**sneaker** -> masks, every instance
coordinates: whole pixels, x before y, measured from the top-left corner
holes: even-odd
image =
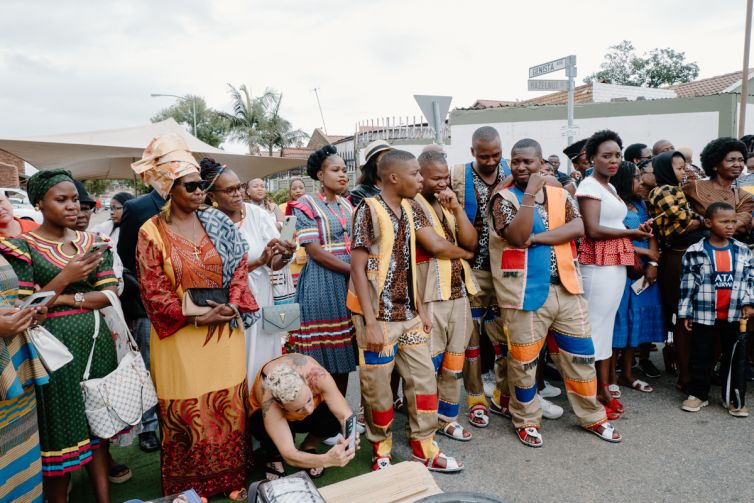
[[[493,370],[488,372],[482,375],[482,382],[485,394],[488,398],[492,397],[496,386],[496,376]]]
[[[337,444],[341,439],[342,438],[343,438],[341,433],[337,434],[337,435],[327,438],[323,440],[323,443],[329,446],[333,446]]]
[[[564,412],[563,408],[547,400],[540,395],[537,395],[542,409],[542,415],[545,419],[549,419],[553,420],[558,419],[562,416]]]
[[[704,407],[709,405],[709,402],[706,400],[702,400],[690,394],[687,399],[683,401],[681,409],[688,412],[698,412]]]
[[[639,365],[641,369],[646,376],[650,378],[656,378],[661,376],[661,372],[657,368],[649,359],[639,359]]]
[[[538,394],[543,398],[552,398],[560,396],[562,392],[560,388],[553,386],[547,381],[545,379],[543,389]]]
[[[735,408],[731,407],[727,410],[731,416],[744,418],[749,416],[749,411],[747,407],[745,406],[740,407],[742,408]]]

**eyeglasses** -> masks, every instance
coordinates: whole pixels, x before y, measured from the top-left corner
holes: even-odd
[[[111,212],[121,211],[123,210],[123,206],[115,206],[111,205],[109,209],[110,209]]]
[[[233,195],[235,193],[242,193],[245,187],[242,183],[237,185],[224,188],[212,188],[211,191],[214,192],[220,192],[225,194],[229,196]]]
[[[180,185],[183,185],[185,189],[188,193],[194,193],[198,189],[202,191],[202,192],[206,190],[208,184],[205,180],[196,181],[186,182],[180,183]]]

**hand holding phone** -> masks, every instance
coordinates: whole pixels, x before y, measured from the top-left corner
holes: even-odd
[[[282,229],[280,233],[280,241],[293,241],[296,228],[296,220],[297,220],[295,216],[286,216],[283,222]]]
[[[41,292],[37,292],[28,297],[24,299],[18,307],[21,311],[22,310],[28,307],[33,308],[41,307],[47,304],[55,295],[55,291],[43,291]]]
[[[343,428],[343,437],[347,440],[348,444],[347,450],[355,450],[356,446],[357,422],[357,415],[353,413],[350,417],[345,420]]]

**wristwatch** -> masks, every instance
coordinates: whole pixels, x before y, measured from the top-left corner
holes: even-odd
[[[78,309],[82,307],[83,303],[85,300],[84,294],[80,292],[78,292],[74,294],[74,307]]]

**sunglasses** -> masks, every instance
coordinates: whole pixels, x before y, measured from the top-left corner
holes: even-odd
[[[194,193],[198,189],[204,192],[208,185],[206,181],[202,180],[198,181],[195,181],[179,183],[179,184],[184,186],[185,190],[189,193]]]
[[[214,192],[218,192],[223,193],[229,196],[233,195],[235,193],[242,193],[245,187],[244,184],[239,184],[225,188],[212,188],[211,191]]]

